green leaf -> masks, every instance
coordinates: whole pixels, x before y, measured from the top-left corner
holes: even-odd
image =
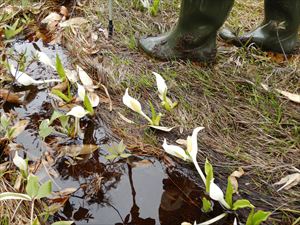
[[[155,120],[156,116],[156,112],[154,107],[151,101],[148,102],[150,103],[148,103],[150,107],[151,111],[152,121]]]
[[[253,218],[254,212],[254,208],[252,208],[251,211],[248,216],[246,223],[246,225],[253,225]]]
[[[33,198],[38,194],[39,188],[39,184],[38,177],[34,175],[30,174],[27,179],[26,192],[31,198]]]
[[[46,181],[48,182],[43,183],[40,187],[38,191],[38,193],[36,197],[38,199],[39,199],[49,196],[52,192],[52,182],[50,181]]]
[[[260,225],[262,222],[266,221],[271,214],[270,212],[266,212],[261,210],[258,210],[253,216],[252,221],[253,225]]]
[[[226,188],[225,200],[228,204],[230,207],[231,209],[232,207],[232,198],[234,190],[230,179],[228,177],[227,190]]]
[[[60,117],[59,118],[60,122],[63,128],[66,129],[67,129],[68,124],[69,116],[64,115]]]
[[[125,144],[124,146],[123,139],[118,143],[117,148],[117,152],[118,154],[122,154],[126,148],[126,146]]]
[[[57,221],[59,222],[55,222],[50,225],[70,225],[74,223],[73,221]]]
[[[18,21],[17,19],[13,25],[8,27],[8,28],[4,30],[4,34],[6,39],[10,39],[14,37],[18,34],[23,30],[23,26],[19,26],[21,27],[17,28],[19,22],[19,18]]]
[[[68,103],[68,101],[69,103],[72,99],[67,96],[59,90],[55,89],[51,89],[53,90],[51,92],[59,97],[63,100]]]
[[[49,125],[53,123],[53,121],[54,121],[59,118],[63,116],[64,116],[64,114],[58,111],[54,111],[52,115],[51,116],[49,123]]]
[[[107,155],[104,157],[108,160],[113,160],[119,156],[117,155],[116,155],[110,154],[112,155]]]
[[[202,211],[206,213],[210,212],[211,210],[212,212],[212,206],[211,202],[204,197],[202,199],[202,205],[203,203],[202,207]]]
[[[94,111],[91,103],[87,95],[85,95],[83,104],[84,104],[85,107],[88,112],[92,115],[94,114]]]
[[[38,219],[38,217],[36,217],[32,224],[33,225],[40,225],[40,223]]]
[[[56,69],[59,76],[62,82],[66,80],[66,74],[64,68],[58,55],[57,53],[56,58]]]
[[[245,199],[239,199],[241,200],[236,200],[238,201],[234,202],[232,210],[236,211],[237,210],[243,208],[256,208],[250,203],[251,202]]]
[[[127,153],[120,154],[120,157],[123,158],[127,158],[131,156],[132,155],[128,153]]]
[[[5,113],[4,112],[1,116],[1,125],[4,129],[5,131],[7,129],[10,123],[10,121],[8,117],[7,117]]]
[[[206,159],[205,166],[206,182],[206,192],[209,193],[210,189],[210,183],[213,178],[214,178],[213,175],[213,167],[208,160],[209,159]]]
[[[48,136],[53,132],[54,132],[54,128],[48,125],[50,124],[49,119],[46,119],[42,121],[39,127],[39,135],[43,138],[41,139],[45,139]]]
[[[30,201],[32,200],[30,196],[26,194],[17,193],[11,192],[2,192],[4,193],[0,193],[0,201],[7,200],[21,200]]]

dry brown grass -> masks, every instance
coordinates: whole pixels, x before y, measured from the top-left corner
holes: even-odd
[[[10,224],[19,225],[30,224],[30,205],[25,202],[21,202],[18,200],[7,200],[5,201],[0,201],[0,223],[1,225]],[[12,182],[7,180],[4,176],[0,176],[0,193],[7,192],[18,192],[11,186]]]

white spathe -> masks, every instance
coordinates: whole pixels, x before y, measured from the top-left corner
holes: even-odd
[[[78,66],[76,66],[79,77],[81,82],[82,82],[83,86],[84,86],[90,90],[91,89],[92,89],[91,91],[93,90],[94,84],[93,86],[93,81],[88,75],[81,67],[77,65]]]
[[[186,153],[181,147],[174,145],[168,145],[166,140],[165,138],[162,146],[165,151],[169,154],[182,159],[185,161],[190,157],[186,154]]]
[[[88,114],[88,112],[81,106],[76,106],[72,108],[66,115],[70,115],[75,117],[77,118],[81,118]]]
[[[22,85],[27,86],[35,84],[41,84],[53,82],[61,82],[61,80],[59,79],[40,80],[36,80],[31,77],[25,73],[20,71],[17,71],[13,65],[11,64],[9,64],[10,70],[12,76],[15,77],[16,81]]]
[[[224,198],[224,194],[220,187],[214,183],[214,179],[213,178],[210,182],[210,187],[209,194],[210,198],[216,201],[217,201],[225,207],[225,208],[230,209],[230,207],[227,202],[226,202]]]
[[[128,94],[128,88],[127,88],[124,95],[122,99],[124,104],[129,108],[134,111],[138,113],[141,113],[142,112],[142,108],[140,102],[132,97]]]
[[[192,136],[187,138],[187,148],[188,152],[190,155],[193,161],[196,160],[197,155],[198,151],[198,145],[197,136],[200,131],[204,129],[204,127],[196,127],[193,131]]]
[[[99,105],[100,101],[100,99],[98,95],[94,93],[90,92],[87,94],[87,95],[89,99],[92,106],[93,107],[97,107]]]
[[[86,91],[84,87],[85,86],[80,85],[82,84],[77,83],[77,92],[78,96],[81,101],[85,101],[84,100],[86,94]]]
[[[234,219],[234,221],[233,225],[238,225],[236,216]]]
[[[161,75],[155,72],[151,72],[155,75],[156,79],[156,82],[159,94],[159,97],[162,98],[163,98],[164,94],[165,95],[167,91],[167,86],[165,81]]]
[[[15,155],[13,159],[13,162],[20,170],[27,171],[28,165],[27,167],[27,162],[22,158],[19,156],[17,151],[16,150]]]
[[[49,66],[53,68],[54,70],[55,68],[55,67],[52,62],[50,58],[43,52],[39,51],[36,51],[36,53],[40,62],[44,63],[44,64]]]
[[[68,79],[71,83],[76,83],[78,80],[78,76],[76,71],[74,70],[65,69],[65,72]]]

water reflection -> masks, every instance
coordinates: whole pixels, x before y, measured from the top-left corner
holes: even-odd
[[[142,225],[154,225],[159,224],[164,225],[179,224],[184,221],[190,221],[199,220],[202,214],[200,199],[202,194],[199,188],[190,180],[178,174],[167,174],[158,160],[150,159],[154,162],[146,167],[133,167],[132,164],[125,161],[120,161],[112,165],[97,161],[94,156],[90,161],[76,166],[66,167],[65,162],[60,162],[57,168],[61,175],[61,180],[57,181],[59,185],[74,186],[75,184],[81,189],[72,195],[65,207],[58,214],[56,219],[73,220],[78,224],[91,223],[89,224]],[[98,174],[101,178],[101,187],[92,184],[96,184],[94,174]],[[136,158],[136,162],[142,159]]]

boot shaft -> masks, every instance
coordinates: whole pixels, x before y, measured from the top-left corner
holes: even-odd
[[[271,21],[276,23],[277,24],[284,22],[284,26],[286,30],[286,31],[290,32],[291,31],[298,30],[300,22],[300,0],[265,0],[264,4],[265,8],[265,17],[264,24],[268,23]]]
[[[200,30],[202,26],[206,28],[208,27],[212,27],[212,29],[217,30],[221,27],[228,16],[235,0],[182,0],[181,5],[181,9],[179,18],[178,22],[178,26],[182,29],[186,30],[190,30],[200,28]]]

